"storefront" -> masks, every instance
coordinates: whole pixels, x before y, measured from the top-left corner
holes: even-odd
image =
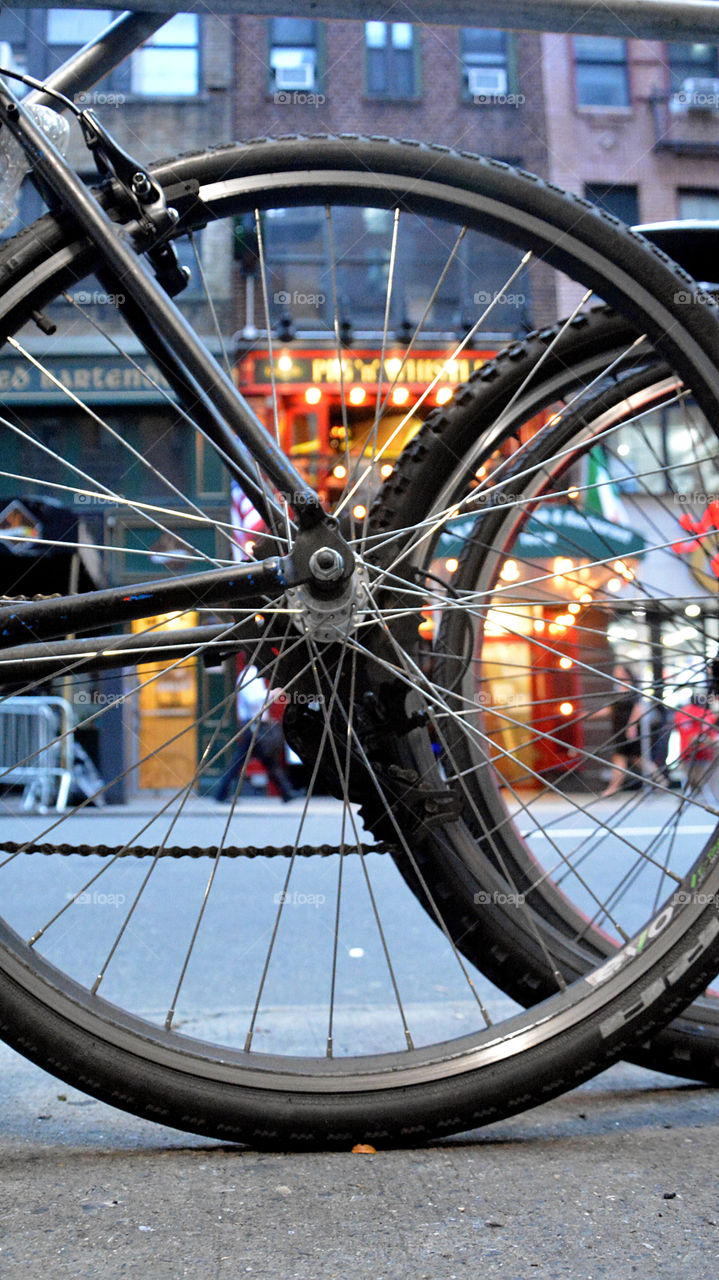
[[[494,355],[493,350],[466,349],[455,359],[449,359],[446,351],[419,348],[408,356],[390,348],[384,355],[377,349],[347,349],[340,362],[335,348],[281,347],[271,353],[263,349],[243,356],[237,364],[238,385],[261,419],[271,428],[276,414],[281,447],[332,507],[344,488],[348,469],[361,457],[378,459],[372,475],[367,477],[358,500],[366,502],[379,482],[390,473],[398,455],[432,409],[449,401],[453,390]]]
[[[0,569],[3,595],[72,592],[176,573],[183,537],[212,557],[219,552],[216,531],[211,525],[198,530],[179,515],[167,514],[153,524],[142,504],[181,508],[180,498],[169,503],[166,481],[225,525],[229,517],[229,484],[211,449],[178,417],[161,371],[140,349],[112,355],[95,351],[89,339],[82,350],[39,356],[38,365],[13,355],[0,358],[0,400],[9,425],[3,436],[3,474],[0,478]],[[195,776],[202,732],[195,727],[215,685],[224,689],[223,672],[201,672],[190,663],[160,671],[138,669],[109,673],[74,690],[60,684],[52,691],[71,697],[80,738],[106,779],[127,773],[124,784],[114,786],[107,799],[120,802],[132,789],[184,785]],[[157,626],[173,627],[174,618],[153,620]]]

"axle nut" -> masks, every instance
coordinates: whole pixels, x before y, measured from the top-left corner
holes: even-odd
[[[339,551],[329,546],[323,546],[314,551],[309,560],[309,568],[315,580],[324,582],[335,581],[342,577],[344,566],[343,558]]]

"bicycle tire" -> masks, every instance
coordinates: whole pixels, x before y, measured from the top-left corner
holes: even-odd
[[[62,1078],[115,1105],[199,1133],[267,1146],[341,1146],[358,1139],[404,1142],[494,1120],[557,1094],[624,1054],[633,1041],[661,1024],[702,988],[719,964],[719,916],[714,901],[673,901],[648,921],[642,939],[539,1007],[476,1035],[379,1058],[293,1060],[211,1047],[152,1026],[86,990],[3,925],[0,970],[0,1032],[9,1043]],[[709,410],[719,401],[719,377],[713,363],[716,321],[674,300],[678,288],[692,290],[692,282],[636,236],[585,203],[508,166],[435,148],[380,140],[307,138],[226,147],[156,166],[155,173],[182,214],[178,231],[223,213],[278,203],[378,202],[475,223],[539,251],[623,308],[630,322],[643,325]],[[7,245],[0,257],[0,332],[10,335],[51,298],[90,270],[95,262],[67,219],[49,216]],[[719,879],[716,842],[709,841],[693,871],[709,899]],[[113,206],[112,187],[102,197]]]
[[[495,449],[511,439],[518,443],[524,422],[576,395],[581,402],[561,420],[554,443],[545,442],[540,456],[548,461],[556,450],[565,450],[584,425],[601,412],[650,389],[662,376],[657,360],[649,359],[641,371],[628,372],[628,367],[642,365],[641,351],[626,352],[633,342],[634,332],[605,307],[576,316],[567,330],[562,324],[527,336],[478,372],[445,409],[435,411],[404,455],[377,508],[377,518],[385,529],[408,524],[416,488],[436,490],[447,474],[449,457],[470,458],[472,467],[489,458]],[[521,936],[513,953],[488,946],[486,918],[479,931],[468,928],[468,917],[476,887],[473,883],[461,908],[462,890],[439,888],[437,859],[428,859],[425,871],[436,892],[441,892],[458,913],[453,926],[464,954],[475,963],[489,963],[494,978],[517,1000],[530,1005],[548,993],[554,982],[549,956],[567,977],[576,977],[584,965],[611,954],[611,942],[600,928],[588,937],[585,918],[547,876],[536,882],[524,840],[511,841],[498,822],[496,804],[486,823],[499,831],[483,845],[498,875],[510,876],[507,891],[526,891],[534,879],[532,903],[547,927],[545,955],[539,952],[532,937]],[[681,1016],[648,1043],[636,1046],[629,1058],[638,1065],[715,1084],[719,1078],[719,1002],[711,991],[699,997]],[[606,366],[608,356],[614,371],[589,398],[578,396]],[[563,948],[558,935],[574,940],[583,931],[582,947]],[[502,420],[507,404],[511,405],[510,421]],[[523,466],[537,465],[529,452]],[[496,882],[486,883],[485,892],[496,891]],[[504,479],[511,486],[511,467]]]

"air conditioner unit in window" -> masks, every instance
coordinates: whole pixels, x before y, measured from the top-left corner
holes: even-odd
[[[275,67],[275,85],[278,90],[310,90],[314,88],[315,80],[315,68],[311,62],[306,62],[290,67]]]
[[[484,67],[480,66],[467,68],[467,77],[469,94],[476,98],[491,98],[506,94],[507,88],[507,70],[502,67]]]
[[[682,83],[681,89],[675,92],[671,100],[672,109],[679,112],[688,112],[709,113],[719,111],[719,78],[707,77],[693,77],[685,79]]]

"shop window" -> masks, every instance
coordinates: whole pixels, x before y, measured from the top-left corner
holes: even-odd
[[[621,38],[610,37],[576,36],[573,40],[574,49],[577,105],[581,107],[604,107],[625,108],[630,105],[627,42]]]
[[[366,63],[366,87],[368,96],[402,101],[418,97],[418,75],[417,54],[418,48],[412,24],[404,22],[388,22],[371,21],[365,23]]]
[[[510,91],[512,77],[510,67],[510,37],[507,32],[474,27],[460,29],[460,49],[463,98],[481,102],[505,95]]]
[[[635,185],[617,184],[585,184],[584,191],[585,198],[629,225],[636,225],[639,221],[639,208],[638,189]]]
[[[295,18],[276,18],[269,21],[270,54],[270,92],[293,91],[312,91],[317,87],[318,75],[318,25],[315,21]]]
[[[667,58],[670,76],[670,88],[673,93],[680,91],[687,80],[706,79],[716,79],[719,75],[719,51],[716,45],[696,42],[667,43]]]

